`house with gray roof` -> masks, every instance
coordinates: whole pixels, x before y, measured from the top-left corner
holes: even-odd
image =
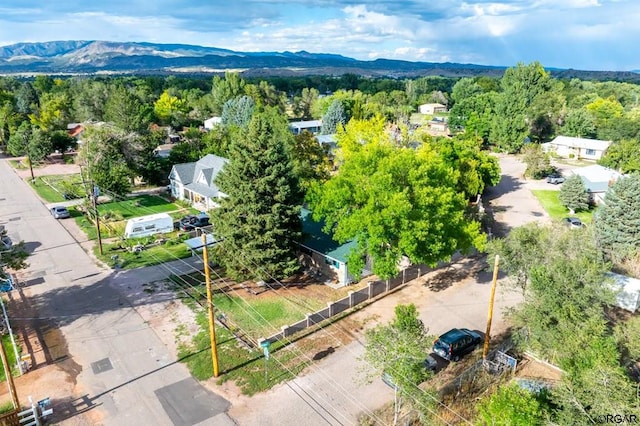
[[[320,133],[322,128],[322,120],[307,120],[305,121],[295,121],[289,123],[289,127],[294,135],[300,135],[303,131],[307,131],[315,135]]]
[[[578,168],[571,171],[571,173],[580,176],[593,202],[597,203],[601,203],[604,201],[604,197],[610,186],[623,176],[623,175],[615,170],[611,169],[596,164],[590,166]]]
[[[349,271],[348,262],[348,257],[352,250],[356,248],[356,241],[351,241],[341,244],[335,241],[330,235],[323,231],[324,222],[317,222],[312,219],[312,212],[302,207],[300,215],[302,220],[303,234],[302,240],[297,244],[300,246],[303,257],[302,262],[304,267],[316,272],[320,276],[326,278],[325,283],[335,288],[342,287],[348,285],[354,281],[353,274]],[[369,263],[362,272],[361,270],[360,276],[366,276],[371,274],[371,266]]]
[[[218,206],[218,200],[226,195],[219,190],[215,182],[217,175],[230,160],[210,154],[197,161],[198,162],[177,164],[172,167],[169,177],[171,195],[177,199],[190,202],[193,206],[202,210],[209,210]]]
[[[555,152],[559,157],[592,160],[599,160],[610,145],[611,141],[564,136],[558,136],[550,142],[540,144],[545,152]]]

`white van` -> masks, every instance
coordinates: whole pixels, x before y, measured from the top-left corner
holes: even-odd
[[[125,227],[124,238],[134,238],[148,236],[160,233],[168,233],[174,230],[172,217],[166,213],[160,213],[156,214],[150,215],[129,219]]]

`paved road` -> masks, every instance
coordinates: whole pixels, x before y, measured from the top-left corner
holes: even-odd
[[[150,326],[138,315],[125,296],[128,280],[142,279],[133,272],[114,274],[108,269],[100,269],[63,226],[51,216],[48,210],[4,160],[0,160],[0,220],[14,241],[24,241],[31,254],[28,260],[30,267],[21,273],[32,295],[30,302],[41,317],[55,318],[64,338],[70,357],[50,360],[64,364],[77,382],[74,395],[33,395],[35,399],[47,396],[51,397],[56,418],[64,424],[75,425],[93,424],[114,425],[154,424],[159,425],[234,424],[225,414],[229,403],[194,381],[184,365],[176,362]],[[144,272],[146,279],[152,279],[154,274],[163,275],[161,267]],[[26,403],[27,395],[20,395],[22,402]]]

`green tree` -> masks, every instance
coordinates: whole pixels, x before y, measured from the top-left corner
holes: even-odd
[[[246,128],[251,120],[255,107],[255,102],[252,97],[244,95],[240,97],[231,99],[224,104],[221,116],[221,121],[224,126],[235,126],[243,128]]]
[[[567,114],[564,125],[561,129],[563,135],[576,137],[589,138],[594,138],[596,135],[596,130],[593,115],[585,109],[581,108],[570,110]]]
[[[0,146],[6,145],[10,137],[12,130],[17,127],[20,119],[20,115],[16,113],[15,109],[13,105],[10,101],[5,101],[0,107]]]
[[[9,275],[6,269],[19,270],[27,267],[26,258],[28,257],[28,253],[25,249],[24,242],[21,242],[13,245],[9,249],[3,248],[0,252],[0,279],[6,279]],[[3,225],[0,229],[0,237],[5,238],[7,235],[7,231]]]
[[[83,143],[79,151],[78,158],[79,164],[83,165],[86,179],[94,182],[102,191],[109,191],[121,196],[127,195],[131,191],[133,178],[135,177],[135,170],[131,160],[135,157],[136,146],[138,142],[135,134],[131,134],[112,126],[104,125],[102,126],[87,126],[83,134]]]
[[[38,162],[42,160],[52,152],[52,144],[49,135],[40,129],[32,126],[29,122],[23,121],[19,128],[11,135],[7,144],[7,150],[11,155],[18,156],[26,156],[30,167],[32,181],[34,179],[33,169],[32,166],[34,162]]]
[[[434,264],[449,257],[456,251],[483,246],[484,236],[480,234],[479,224],[465,217],[466,197],[456,189],[459,174],[427,144],[417,149],[397,147],[386,131],[384,120],[379,117],[370,121],[353,120],[337,135],[340,148],[338,173],[323,184],[313,186],[308,198],[315,220],[325,219],[326,229],[338,242],[357,241],[357,246],[347,258],[352,272],[363,269],[365,254],[372,258],[374,272],[383,279],[397,274],[397,266],[403,256],[407,256],[412,262]]]
[[[514,325],[525,330],[524,339],[519,335],[518,343],[557,364],[569,374],[583,370],[598,363],[605,353],[601,349],[610,345],[607,323],[604,313],[604,307],[614,302],[613,292],[603,284],[604,274],[610,267],[603,259],[590,233],[586,230],[581,231],[558,228],[553,230],[553,237],[546,236],[544,248],[541,252],[522,255],[526,258],[538,259],[532,262],[528,274],[529,281],[525,295],[524,302],[513,311],[512,318]],[[529,244],[528,248],[536,250],[540,245]]]
[[[396,306],[394,319],[391,323],[384,325],[379,325],[365,332],[365,343],[363,359],[379,374],[383,372],[390,375],[397,388],[397,393],[395,402],[396,410],[396,417],[404,400],[413,408],[419,411],[425,420],[429,417],[429,411],[435,411],[433,408],[437,399],[433,390],[423,390],[417,386],[428,379],[431,373],[425,368],[425,358],[432,346],[433,338],[418,318],[418,313],[414,304]]]
[[[604,156],[599,160],[599,164],[619,171],[624,174],[636,172],[640,172],[640,139],[626,139],[618,142],[613,142],[606,151]]]
[[[112,123],[117,127],[125,131],[136,132],[145,132],[152,118],[153,112],[151,105],[145,103],[136,95],[134,91],[121,85],[112,88],[104,108],[104,119]]]
[[[617,324],[615,330],[615,336],[621,351],[625,353],[627,359],[629,359],[633,362],[640,361],[640,316],[634,316],[622,322]]]
[[[314,102],[318,99],[319,95],[319,91],[314,88],[306,88],[306,87],[302,89],[301,95],[294,98],[293,105],[293,110],[295,115],[303,120],[310,120],[312,117],[312,109]]]
[[[212,108],[215,113],[221,114],[224,105],[227,101],[247,94],[245,88],[246,82],[236,73],[226,71],[224,78],[217,76],[213,77],[212,92]]]
[[[548,408],[543,404],[541,404],[537,396],[531,392],[520,387],[514,383],[500,386],[496,392],[480,401],[477,407],[479,415],[479,420],[476,424],[490,426],[526,426],[543,424],[545,419]]]
[[[538,96],[546,96],[551,89],[551,79],[540,63],[536,62],[527,65],[520,63],[514,68],[510,68],[506,70],[500,84],[502,89],[497,102],[495,118],[491,133],[491,140],[503,151],[511,153],[519,151],[530,133],[530,129],[527,120],[531,121],[532,105]]]
[[[154,113],[159,118],[162,123],[177,127],[185,121],[186,109],[186,102],[176,96],[169,95],[169,91],[165,90],[154,104]]]
[[[331,163],[328,156],[328,150],[325,145],[321,145],[313,134],[307,131],[304,131],[298,135],[294,136],[294,141],[291,153],[295,172],[299,176],[301,185],[304,191],[311,187],[314,182],[318,182],[322,183],[328,179],[331,171]]]
[[[473,78],[463,77],[455,83],[452,89],[451,96],[452,100],[456,103],[475,96],[483,92],[482,88]]]
[[[460,192],[464,193],[467,198],[475,197],[483,192],[487,187],[495,185],[501,180],[501,174],[498,159],[487,152],[481,150],[482,142],[481,138],[474,138],[465,134],[457,136],[453,138],[439,138],[434,141],[430,142],[432,147],[444,158],[446,163],[459,171],[459,176],[457,188]]]
[[[70,114],[72,105],[70,97],[65,93],[48,93],[41,96],[40,101],[40,108],[34,113],[28,115],[31,123],[43,130],[50,131],[62,129],[66,129],[66,125],[70,120]]]
[[[263,279],[287,277],[299,269],[297,258],[297,243],[301,236],[300,202],[301,196],[298,178],[295,174],[293,163],[289,149],[291,135],[286,120],[275,111],[269,109],[253,116],[246,132],[231,146],[228,164],[217,177],[217,184],[226,197],[221,200],[220,207],[213,212],[212,222],[216,230],[216,236],[225,240],[219,246],[217,252],[222,263],[233,277],[249,277]]]
[[[548,175],[552,170],[550,158],[549,154],[544,152],[539,144],[532,143],[525,146],[522,151],[523,155],[522,159],[527,166],[525,171],[525,175],[534,179],[540,179]]]
[[[108,86],[105,82],[87,79],[77,79],[72,81],[71,93],[72,95],[73,115],[74,119],[81,122],[88,121],[100,121],[104,120],[105,108],[111,95],[112,87]]]
[[[505,238],[493,239],[487,243],[487,248],[488,258],[492,260],[496,255],[500,255],[499,268],[507,273],[510,283],[521,290],[525,296],[530,274],[534,267],[544,261],[541,257],[545,255],[546,249],[550,243],[550,238],[549,229],[541,226],[537,223],[533,223],[514,228]],[[489,265],[493,265],[492,261]]]
[[[568,208],[571,214],[573,214],[577,211],[589,209],[589,194],[580,175],[571,175],[566,180],[561,187],[559,197],[561,204]]]
[[[16,110],[22,114],[27,115],[33,113],[38,107],[39,102],[38,95],[32,84],[27,81],[22,83],[16,93]]]
[[[597,239],[600,246],[611,259],[618,261],[634,257],[637,253],[640,246],[640,174],[636,173],[627,177],[621,178],[610,187],[605,196],[604,203],[596,211],[594,218]]]
[[[346,118],[344,108],[342,102],[339,100],[334,100],[330,105],[327,111],[323,116],[322,121],[322,127],[321,134],[335,134],[339,126],[343,126],[346,122]]]

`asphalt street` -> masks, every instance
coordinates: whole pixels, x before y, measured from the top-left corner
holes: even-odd
[[[76,366],[77,382],[75,395],[49,395],[60,424],[78,425],[91,424],[115,425],[153,424],[157,425],[234,424],[224,413],[229,404],[192,379],[186,367],[171,357],[168,351],[153,330],[138,314],[123,293],[127,280],[143,278],[134,272],[113,273],[110,269],[101,269],[56,219],[22,179],[18,177],[5,160],[0,160],[0,224],[4,224],[14,242],[23,241],[31,253],[28,259],[29,267],[20,273],[24,281],[30,283],[31,301],[41,318],[47,318],[57,324],[65,338],[71,360]],[[144,272],[147,279],[168,274],[160,268],[155,268],[153,273]],[[20,395],[26,405],[27,395]],[[34,400],[45,396],[34,395]]]

